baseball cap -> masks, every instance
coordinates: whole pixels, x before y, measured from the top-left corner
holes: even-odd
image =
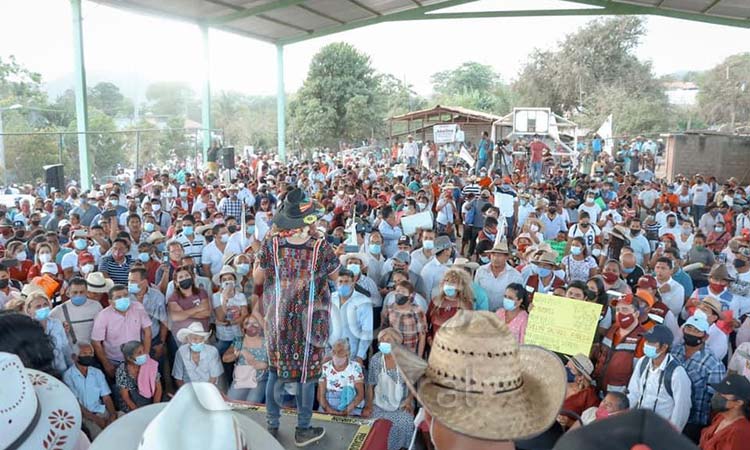
[[[657,343],[661,345],[671,345],[674,337],[672,332],[667,326],[663,325],[656,325],[647,332],[644,336],[645,342]]]
[[[406,235],[402,235],[398,240],[398,245],[407,245],[411,246],[411,239],[407,236]]]
[[[693,315],[686,320],[682,327],[691,326],[704,333],[708,331],[709,327],[705,313],[699,310],[697,310]]]
[[[451,247],[452,244],[449,237],[445,236],[440,236],[435,240],[434,249],[434,253],[438,253]]]
[[[405,264],[409,264],[410,262],[410,256],[408,252],[402,251],[400,251],[395,254],[393,258]]]
[[[650,275],[643,275],[643,276],[639,278],[637,285],[638,288],[642,288],[657,289],[657,283],[656,278]]]
[[[750,381],[745,377],[738,374],[730,374],[723,379],[720,383],[716,383],[711,385],[716,392],[727,395],[733,395],[742,400],[750,401]]]

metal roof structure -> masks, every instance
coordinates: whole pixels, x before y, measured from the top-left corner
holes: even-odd
[[[204,158],[211,143],[212,120],[208,38],[210,29],[222,30],[252,38],[275,45],[277,49],[277,118],[278,152],[281,159],[285,160],[285,133],[284,46],[298,42],[389,21],[559,16],[647,15],[655,15],[737,27],[750,28],[750,0],[566,0],[568,4],[581,6],[573,9],[537,9],[501,11],[444,12],[448,8],[474,3],[480,0],[136,0],[90,0],[100,4],[194,24],[200,28],[203,37],[204,79],[202,98],[202,126]],[[81,181],[82,189],[88,189],[91,185],[87,141],[88,122],[83,30],[82,0],[70,0],[73,28],[76,111]],[[527,0],[526,4],[532,7],[539,2]]]
[[[500,116],[493,114],[461,107],[436,105],[436,106],[391,117],[387,120],[394,121],[404,121],[422,119],[428,119],[432,117],[437,117],[452,116],[451,121],[458,119],[464,119],[465,121],[472,120],[491,123],[502,118]]]
[[[388,21],[503,17],[609,15],[656,15],[733,26],[750,28],[750,3],[746,0],[566,0],[586,7],[571,9],[537,9],[506,11],[438,12],[446,8],[473,3],[480,0],[158,0],[92,0],[98,3],[140,12],[176,19],[235,33],[270,43],[284,45]],[[534,1],[528,0],[527,4],[533,7]]]

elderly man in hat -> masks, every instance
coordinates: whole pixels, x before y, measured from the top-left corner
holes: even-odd
[[[316,386],[321,373],[324,352],[329,336],[329,321],[330,293],[327,280],[335,281],[340,266],[340,262],[331,246],[315,232],[315,224],[324,212],[298,188],[287,194],[283,205],[273,219],[275,228],[271,237],[265,239],[258,253],[255,274],[256,284],[264,283],[263,297],[268,344],[269,362],[269,373],[266,387],[267,421],[269,431],[276,436],[279,432],[281,411],[279,406],[277,385],[286,382],[295,382],[297,387],[296,395],[298,419],[294,439],[298,446],[308,445],[321,439],[326,429],[310,426]]]
[[[725,366],[705,345],[708,335],[709,325],[705,315],[702,311],[698,311],[682,325],[684,344],[675,345],[671,351],[676,360],[684,367],[692,383],[691,396],[691,409],[688,421],[683,430],[684,434],[691,438],[694,442],[698,442],[701,431],[710,422],[711,404],[711,398],[714,394],[713,384],[720,383],[726,374]]]
[[[686,371],[669,351],[674,338],[670,329],[663,325],[657,325],[644,334],[644,356],[637,361],[632,375],[628,384],[628,396],[631,408],[652,410],[664,418],[670,421],[675,428],[681,431],[687,422],[691,408],[691,381]]]
[[[523,283],[523,279],[520,273],[508,263],[510,252],[506,241],[502,240],[498,240],[491,249],[483,253],[490,256],[490,263],[482,265],[476,270],[474,277],[474,281],[487,292],[489,300],[489,310],[494,312],[501,308],[507,286],[513,283]]]
[[[709,276],[709,282],[707,286],[696,289],[686,303],[685,307],[682,312],[682,317],[686,318],[699,303],[706,297],[713,297],[720,301],[722,311],[732,310],[735,318],[739,318],[741,306],[735,301],[734,296],[728,288],[731,281],[733,281],[729,274],[725,264],[718,264],[711,269]]]
[[[546,431],[554,423],[565,395],[565,372],[560,359],[540,347],[519,345],[507,327],[495,314],[484,311],[459,310],[454,317],[444,323],[436,335],[431,353],[427,362],[402,346],[392,344],[392,353],[407,386],[422,406],[420,414],[429,425],[430,439],[437,450],[481,449],[486,450],[509,450],[514,448],[513,441],[532,438]]]
[[[429,261],[422,269],[420,275],[423,281],[423,291],[419,292],[428,300],[433,297],[433,291],[438,287],[443,276],[450,266],[450,262],[453,250],[453,245],[449,237],[442,235],[436,239],[434,247],[434,258]]]

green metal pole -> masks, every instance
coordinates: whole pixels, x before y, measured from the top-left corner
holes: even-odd
[[[204,59],[204,80],[202,96],[202,117],[203,139],[203,164],[207,159],[207,152],[211,145],[211,131],[213,128],[211,110],[210,68],[209,32],[208,26],[202,25],[201,29],[203,45]]]
[[[91,186],[91,174],[88,149],[88,119],[87,108],[86,75],[84,57],[84,52],[81,7],[81,0],[70,0],[72,12],[73,26],[73,43],[75,60],[74,67],[75,72],[74,83],[76,111],[77,132],[79,153],[80,184],[83,190],[88,190]]]
[[[285,121],[285,98],[284,75],[284,60],[283,45],[277,45],[277,130],[278,152],[280,158],[282,162],[286,162],[285,133],[286,124]]]

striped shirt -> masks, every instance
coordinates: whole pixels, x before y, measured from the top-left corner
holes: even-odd
[[[196,234],[193,235],[193,241],[189,240],[188,237],[181,233],[174,239],[183,246],[185,256],[192,257],[197,267],[201,265],[201,259],[204,246],[206,245],[204,237]]]
[[[124,261],[121,265],[117,263],[111,255],[103,256],[99,265],[99,271],[105,273],[117,284],[127,285],[128,281],[128,276],[132,260],[131,255],[126,255]]]
[[[479,195],[481,191],[481,187],[477,184],[470,184],[468,185],[467,185],[463,188],[461,193],[463,197],[467,197],[467,196],[472,194],[478,196]]]

